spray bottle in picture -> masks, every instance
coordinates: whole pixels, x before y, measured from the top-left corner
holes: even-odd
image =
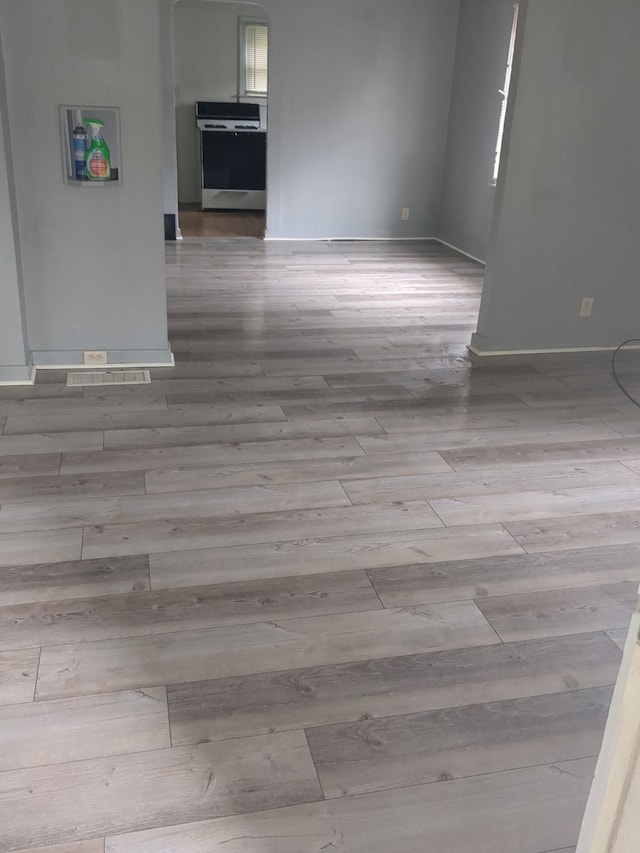
[[[86,130],[82,124],[78,123],[73,131],[72,145],[74,172],[76,180],[86,180],[86,157],[88,146],[88,135]]]
[[[86,179],[94,181],[107,181],[111,179],[110,156],[109,149],[102,135],[102,131],[104,124],[101,120],[89,118],[84,121],[89,126],[90,143],[86,155]]]

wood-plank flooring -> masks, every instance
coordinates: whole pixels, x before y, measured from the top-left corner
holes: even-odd
[[[482,267],[435,243],[278,243],[205,237],[167,245],[168,324],[177,367],[153,370],[151,385],[66,388],[64,372],[40,371],[35,387],[0,388],[0,853],[424,853],[573,853],[640,577],[640,414],[612,383],[606,355],[541,359],[498,368],[472,368],[465,355],[479,305]],[[622,354],[625,380],[640,394],[640,375],[632,354]]]
[[[265,230],[265,213],[258,211],[232,211],[228,210],[212,211],[202,211],[199,204],[181,204],[179,210],[179,219],[180,229],[183,237],[251,237],[262,238]]]

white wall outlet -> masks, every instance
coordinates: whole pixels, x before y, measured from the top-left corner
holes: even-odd
[[[408,208],[403,208],[401,212],[401,220],[405,221],[409,220],[410,216],[410,209]]]
[[[580,309],[579,316],[582,317],[590,317],[592,314],[593,306],[594,302],[594,298],[583,298]]]
[[[84,365],[105,365],[108,363],[106,351],[84,351],[83,353]]]

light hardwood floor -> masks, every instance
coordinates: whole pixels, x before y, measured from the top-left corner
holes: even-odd
[[[189,204],[180,205],[179,219],[180,229],[183,237],[223,237],[242,236],[262,238],[265,228],[265,212],[253,211],[202,211],[199,205]]]
[[[471,368],[465,349],[475,324],[482,281],[481,267],[435,243],[264,244],[256,239],[200,239],[166,246],[169,319],[176,368],[153,370],[151,385],[66,389],[63,372],[39,372],[36,387],[0,389],[0,853],[322,853],[573,853],[640,576],[640,416],[611,380],[606,355],[560,358],[489,369]],[[639,390],[633,357],[625,355],[622,369]]]

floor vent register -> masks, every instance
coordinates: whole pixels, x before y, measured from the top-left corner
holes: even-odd
[[[68,372],[66,384],[68,387],[85,386],[116,385],[141,384],[149,384],[151,379],[149,370],[103,370],[99,371],[86,371]]]

